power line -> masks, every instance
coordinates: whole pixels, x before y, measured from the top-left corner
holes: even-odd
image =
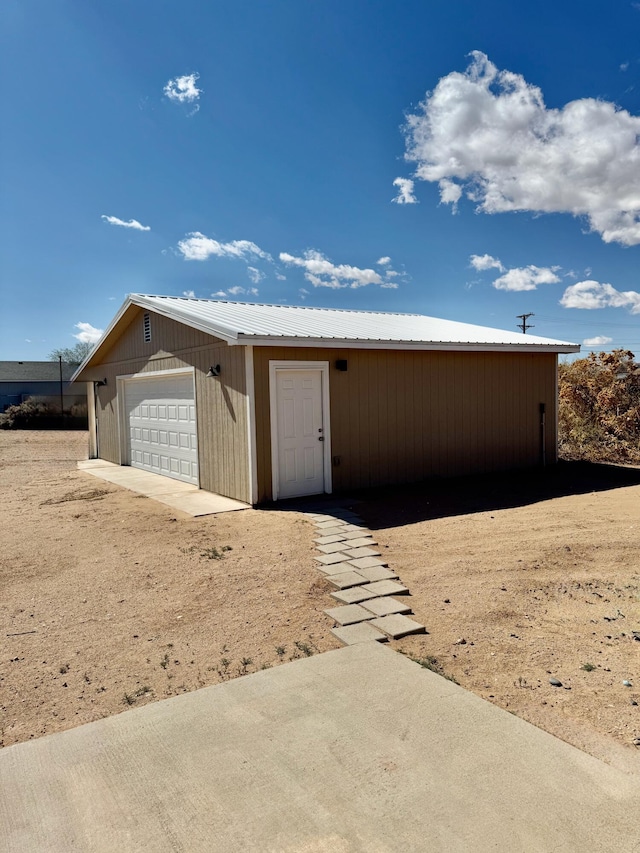
[[[619,323],[601,320],[598,322],[594,321],[588,322],[575,320],[567,318],[553,318],[537,314],[539,320],[550,323],[560,323],[569,326],[577,325],[593,327],[595,325],[610,327],[629,328],[638,329],[638,323]]]

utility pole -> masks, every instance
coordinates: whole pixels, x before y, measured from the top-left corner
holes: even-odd
[[[527,319],[535,315],[533,313],[525,313],[527,314],[517,315],[517,319],[519,319],[522,321],[520,324],[516,324],[522,331],[523,334],[526,334],[527,329],[535,327],[531,324],[527,324]]]
[[[62,357],[63,356],[59,355],[59,388],[60,404],[60,408],[61,424],[64,420],[64,405],[63,384],[62,361]]]

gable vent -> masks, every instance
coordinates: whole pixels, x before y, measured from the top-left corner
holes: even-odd
[[[144,340],[145,344],[151,342],[151,322],[149,313],[145,313],[143,320]]]

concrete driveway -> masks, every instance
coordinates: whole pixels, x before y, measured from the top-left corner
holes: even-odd
[[[160,702],[71,730],[0,751],[0,848],[7,853],[89,851],[158,851],[262,851],[322,853],[421,851],[508,851],[627,852],[640,850],[640,778],[612,768],[486,702],[377,643],[365,643],[305,659]]]

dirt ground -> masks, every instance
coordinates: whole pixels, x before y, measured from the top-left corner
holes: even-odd
[[[248,510],[195,519],[77,470],[76,460],[87,457],[87,433],[0,431],[0,742],[5,745],[56,732],[150,702],[340,645],[330,632],[332,624],[322,611],[331,604],[319,573],[313,567],[313,526],[298,513]]]
[[[301,514],[284,509],[243,511],[195,519],[76,470],[75,460],[86,457],[86,433],[0,432],[0,639],[0,743],[7,745],[63,729],[294,658],[338,647],[323,609],[336,605],[314,564],[313,527]],[[467,689],[603,759],[637,768],[640,754],[632,744],[640,734],[640,643],[632,633],[640,630],[640,470],[568,462],[542,472],[463,479],[410,488],[378,490],[354,496],[351,504],[368,522],[388,561],[411,591],[409,603],[429,634],[396,642],[393,646],[454,678]]]
[[[592,754],[628,769],[640,770],[640,751],[632,744],[640,735],[640,469],[581,463],[562,463],[537,475],[519,474],[461,479],[419,488],[384,490],[370,496],[359,506],[393,567],[410,590],[413,609],[430,634],[402,640],[395,645],[413,657],[433,664],[467,689]],[[563,683],[561,687],[550,685],[551,677]]]

